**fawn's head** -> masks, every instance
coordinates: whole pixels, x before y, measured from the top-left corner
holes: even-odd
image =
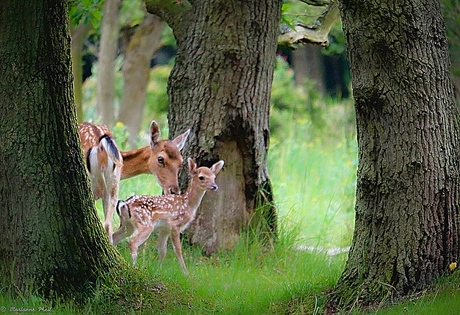
[[[215,181],[216,176],[222,168],[224,164],[223,160],[216,162],[211,168],[205,167],[197,167],[194,161],[190,158],[188,158],[189,173],[191,178],[191,184],[197,184],[200,189],[205,190],[210,190],[214,191],[218,189],[218,187]]]
[[[185,144],[190,131],[188,130],[174,139],[172,140],[159,140],[160,132],[158,125],[155,121],[152,121],[150,128],[150,144],[151,152],[149,160],[149,166],[150,172],[156,176],[158,181],[162,187],[164,194],[179,194],[180,192],[178,184],[178,173],[183,162],[182,156],[180,152]]]

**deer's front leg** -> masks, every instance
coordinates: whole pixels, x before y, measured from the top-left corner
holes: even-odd
[[[172,229],[171,232],[171,237],[173,245],[174,250],[176,254],[178,260],[181,266],[182,270],[185,275],[188,275],[188,271],[185,265],[185,263],[183,259],[182,252],[180,237],[180,231],[176,229]]]
[[[122,223],[119,228],[113,235],[113,240],[114,244],[116,244],[125,238],[129,236],[133,233],[134,229],[134,228],[131,224],[125,223],[124,224],[122,220]]]

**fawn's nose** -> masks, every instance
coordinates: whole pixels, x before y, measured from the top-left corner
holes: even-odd
[[[209,188],[210,190],[214,191],[218,190],[218,186],[216,184],[212,184]]]

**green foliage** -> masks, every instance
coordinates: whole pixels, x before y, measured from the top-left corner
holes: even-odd
[[[143,126],[149,126],[152,119],[154,119],[159,123],[162,128],[167,127],[167,121],[166,117],[168,109],[168,97],[166,93],[168,79],[172,66],[170,65],[154,66],[150,72],[150,80],[147,87],[146,96],[146,102],[142,125]],[[84,119],[84,121],[89,121],[98,122],[96,107],[97,102],[96,98],[97,80],[97,64],[93,64],[93,75],[86,80],[83,85]],[[115,74],[115,84],[116,88],[115,99],[115,108],[118,109],[122,97],[123,85],[123,79],[121,71]],[[121,58],[116,62],[121,63]],[[118,143],[122,143],[116,138]]]
[[[91,23],[94,28],[98,28],[99,23],[102,19],[102,4],[104,0],[69,0],[69,13],[71,24],[74,27],[79,25],[82,20],[86,24]]]
[[[149,83],[147,87],[146,103],[145,112],[144,116],[146,120],[143,122],[149,124],[152,117],[156,117],[155,118],[161,126],[167,126],[167,122],[166,117],[168,110],[169,105],[168,102],[167,88],[169,76],[172,66],[170,65],[159,65],[161,66],[156,66],[151,70],[150,79]]]
[[[143,8],[143,0],[130,0],[128,1],[124,0],[121,7],[120,14],[120,26],[134,26],[140,23],[144,17],[145,11]]]
[[[441,0],[441,4],[446,24],[446,32],[448,37],[449,43],[449,47],[450,55],[452,62],[452,72],[457,78],[460,77],[460,1],[445,0]]]
[[[298,123],[303,124],[314,124],[317,126],[323,125],[319,101],[320,95],[315,89],[314,83],[310,81],[305,82],[305,85],[301,86],[296,85],[294,79],[294,72],[287,62],[281,57],[277,57],[275,70],[272,87],[271,100],[270,126],[272,135],[276,135],[283,127],[286,123],[293,119]]]
[[[310,5],[304,2],[296,0],[284,0],[282,7],[282,15],[281,17],[282,23],[285,23],[292,28],[292,27],[298,23],[309,24],[314,24],[317,18],[325,8],[325,6],[316,6]]]

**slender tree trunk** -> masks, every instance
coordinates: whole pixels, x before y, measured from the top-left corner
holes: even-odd
[[[2,212],[0,223],[2,238],[0,245],[0,286],[20,295],[35,294],[62,298],[82,293],[100,276],[106,275],[119,266],[121,259],[109,244],[95,211],[77,133],[75,107],[73,101],[70,50],[70,34],[68,21],[67,0],[39,0],[26,2],[11,0],[5,0],[0,3],[0,134],[0,153],[2,157],[0,168],[0,205]]]
[[[309,45],[307,46],[302,46],[297,49],[292,53],[293,65],[295,76],[296,85],[305,86],[305,80],[309,79],[315,82],[316,87],[323,96],[325,93],[325,89],[323,76],[322,55],[321,51],[322,47],[318,46]]]
[[[178,4],[168,12],[174,14],[181,9],[182,19],[164,16],[174,31],[178,49],[175,65],[170,75],[168,93],[170,99],[169,122],[171,135],[177,135],[186,128],[191,128],[184,155],[195,158],[199,165],[209,166],[221,159],[225,161],[224,171],[218,177],[219,192],[206,194],[190,233],[191,241],[204,247],[205,253],[212,253],[219,249],[232,247],[238,238],[242,228],[248,227],[250,222],[255,226],[262,226],[264,232],[271,236],[276,233],[276,213],[272,202],[273,196],[267,169],[267,153],[269,142],[269,100],[275,61],[281,1],[273,0],[263,2],[219,0],[196,2],[189,6]],[[185,172],[181,174],[182,183],[188,182]]]
[[[83,115],[83,100],[82,87],[83,79],[82,58],[83,44],[91,28],[91,24],[87,23],[86,25],[82,20],[79,25],[71,30],[72,38],[71,45],[72,67],[74,78],[74,94],[77,112],[77,121],[82,122],[84,118]]]
[[[127,48],[124,52],[125,57],[122,70],[124,81],[123,95],[120,107],[119,120],[125,124],[129,133],[128,141],[132,149],[136,147],[144,110],[147,88],[150,78],[150,62],[155,51],[161,47],[161,34],[166,24],[153,14],[147,13],[145,17],[132,36],[129,36]]]
[[[102,123],[110,127],[114,121],[115,115],[114,111],[115,93],[115,60],[117,55],[119,31],[119,22],[120,0],[105,0],[104,5],[101,32],[100,48],[98,58],[98,69],[97,102],[98,112]]]
[[[459,260],[459,210],[458,201],[460,196],[459,167],[459,117],[455,104],[452,82],[450,78],[448,49],[444,23],[438,0],[364,1],[341,1],[341,11],[343,26],[346,34],[357,118],[359,154],[356,207],[356,222],[353,243],[345,269],[338,283],[334,297],[343,307],[356,301],[366,304],[391,296],[400,297],[425,288],[449,270],[448,265]]]

